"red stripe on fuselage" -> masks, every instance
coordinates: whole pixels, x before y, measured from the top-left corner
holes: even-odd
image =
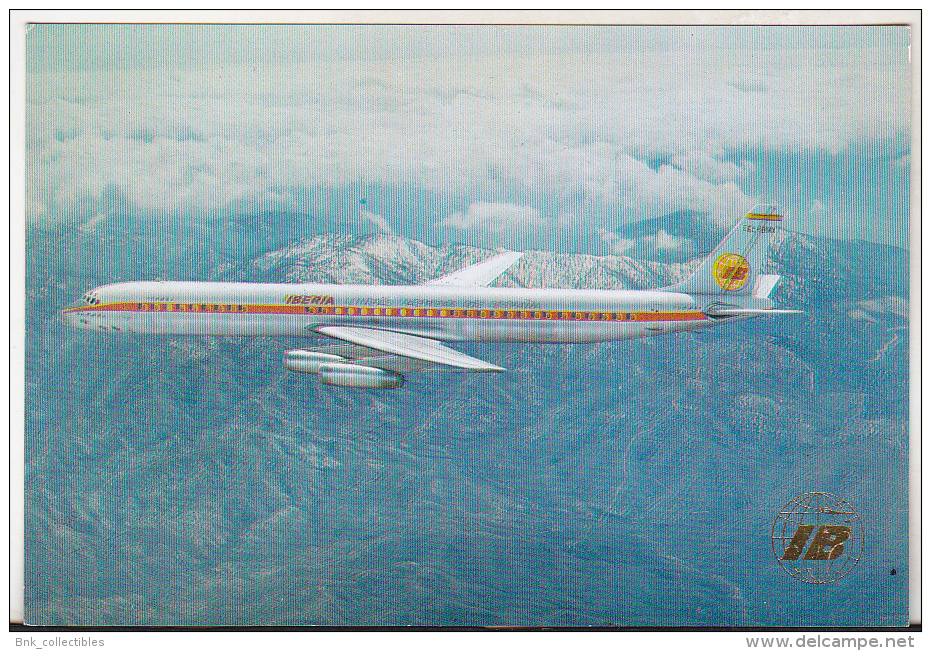
[[[191,303],[120,302],[67,309],[63,312],[98,312],[107,311],[141,313],[228,314],[300,314],[328,316],[477,319],[556,320],[586,322],[611,321],[669,321],[702,320],[708,318],[701,312],[694,311],[674,312],[624,312],[580,310],[527,310],[391,307],[353,306],[217,304]]]

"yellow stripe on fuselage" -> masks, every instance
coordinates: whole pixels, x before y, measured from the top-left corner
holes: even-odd
[[[396,317],[417,318],[553,320],[590,322],[601,321],[677,321],[706,319],[706,315],[698,311],[666,312],[621,312],[566,310],[525,310],[391,307],[330,305],[318,306],[223,304],[144,302],[118,302],[69,308],[61,312],[101,311],[143,313],[229,314],[304,314],[328,316]]]

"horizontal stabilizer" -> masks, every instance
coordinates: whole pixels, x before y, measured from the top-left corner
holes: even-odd
[[[704,312],[707,316],[754,316],[770,314],[803,314],[805,312],[798,310],[763,309],[741,308],[717,307],[707,307]]]
[[[768,298],[780,280],[782,276],[773,274],[759,274],[752,295],[756,298]]]
[[[452,349],[434,340],[404,333],[349,326],[322,326],[314,329],[318,333],[368,348],[421,361],[434,363],[474,372],[506,371],[502,368]]]

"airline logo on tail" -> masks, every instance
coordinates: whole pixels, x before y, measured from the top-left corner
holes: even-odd
[[[689,278],[661,290],[698,295],[749,295],[767,261],[772,240],[782,216],[782,210],[772,205],[760,205],[738,221],[734,228],[714,250],[695,270]]]
[[[749,274],[750,268],[745,258],[737,254],[731,253],[725,253],[717,258],[714,263],[712,269],[712,275],[717,284],[725,290],[730,291],[739,290],[746,282]]]

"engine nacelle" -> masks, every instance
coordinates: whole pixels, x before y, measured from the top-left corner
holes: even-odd
[[[322,382],[330,385],[360,388],[389,389],[401,387],[405,380],[404,376],[397,373],[377,368],[353,364],[341,363],[325,363],[318,368],[317,372]]]
[[[329,363],[335,363],[344,362],[346,359],[340,356],[307,349],[298,349],[289,351],[285,353],[283,363],[288,370],[305,373],[316,373],[322,365]]]

